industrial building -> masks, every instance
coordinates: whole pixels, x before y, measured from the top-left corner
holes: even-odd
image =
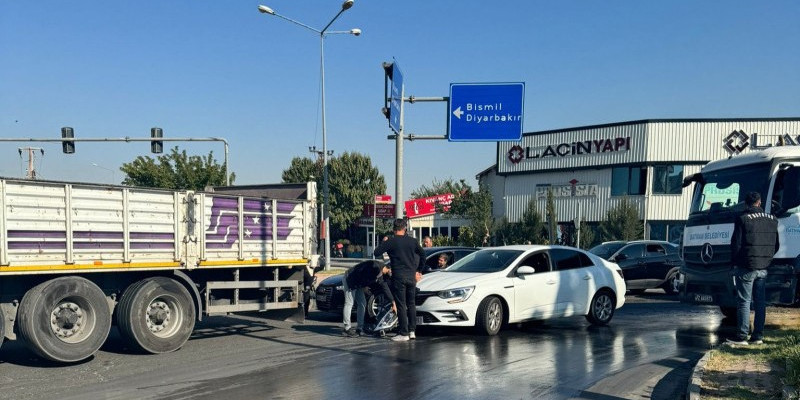
[[[637,207],[646,238],[660,240],[676,241],[680,239],[691,199],[690,188],[682,189],[683,178],[695,173],[707,162],[770,146],[800,144],[800,118],[790,118],[674,119],[641,120],[527,133],[517,142],[497,142],[496,164],[478,174],[477,179],[488,188],[493,197],[493,216],[498,219],[506,216],[510,223],[519,221],[529,202],[535,202],[538,210],[544,215],[548,190],[553,192],[556,213],[562,233],[574,232],[575,221],[584,221],[595,228],[610,210],[626,197]]]

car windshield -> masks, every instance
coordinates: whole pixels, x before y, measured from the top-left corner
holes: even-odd
[[[509,266],[523,251],[519,250],[485,249],[473,253],[466,256],[445,270],[447,272],[468,272],[473,273],[477,272],[484,273],[496,272],[501,271]]]
[[[626,244],[623,242],[613,242],[609,243],[605,243],[592,248],[588,251],[602,258],[607,259],[622,247]]]
[[[691,209],[692,214],[702,213],[711,214],[726,212],[734,212],[738,213],[744,210],[744,198],[748,192],[759,192],[764,197],[767,192],[769,181],[769,163],[756,164],[707,172],[702,174],[702,182],[697,183]]]

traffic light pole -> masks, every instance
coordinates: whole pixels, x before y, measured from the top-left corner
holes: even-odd
[[[224,145],[224,164],[225,180],[226,186],[230,185],[228,169],[229,151],[229,145],[226,139],[222,138],[165,138],[161,137],[149,138],[132,138],[128,137],[122,138],[73,138],[63,137],[65,138],[53,139],[29,138],[0,138],[0,142],[79,142],[169,142],[222,142]]]

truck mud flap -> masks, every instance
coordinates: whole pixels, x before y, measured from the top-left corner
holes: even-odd
[[[305,322],[305,312],[303,304],[299,304],[297,308],[291,309],[271,310],[266,312],[264,316],[268,318],[273,319],[297,323],[302,324]]]

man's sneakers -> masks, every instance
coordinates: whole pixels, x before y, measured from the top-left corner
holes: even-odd
[[[749,344],[754,345],[760,345],[764,343],[763,339],[753,339],[751,338],[749,342]]]
[[[394,336],[391,340],[395,342],[403,342],[411,340],[409,339],[411,338],[407,335],[401,335],[397,334],[399,335]]]
[[[747,340],[741,340],[727,338],[723,345],[732,347],[747,346],[750,344]]]
[[[346,329],[342,331],[342,335],[346,337],[356,337],[360,336],[359,331],[353,328],[349,328],[351,329]]]
[[[414,331],[411,331],[409,334],[409,338],[412,339],[416,339],[416,336]]]

